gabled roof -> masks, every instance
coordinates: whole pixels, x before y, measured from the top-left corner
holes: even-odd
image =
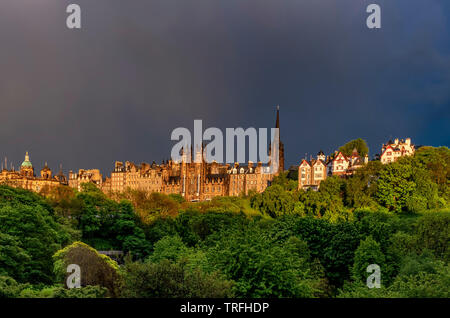
[[[339,151],[338,153],[329,163],[333,162],[338,159],[341,155],[342,156],[344,160],[349,161],[349,160],[343,153]]]
[[[359,166],[364,164],[364,163],[361,157],[358,157],[354,162],[352,165],[353,166]]]
[[[320,160],[315,160],[313,159],[311,163],[312,166],[316,165],[318,163],[325,166],[326,165],[323,161],[319,159]]]
[[[303,163],[305,163],[309,166],[311,166],[309,162],[305,159],[303,159],[300,164],[299,166],[303,165]]]
[[[380,158],[385,154],[388,149],[391,149],[393,151],[395,150],[389,145],[387,145],[384,149],[381,155],[380,154]]]

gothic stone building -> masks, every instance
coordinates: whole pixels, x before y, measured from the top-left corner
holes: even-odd
[[[28,152],[25,155],[25,159],[21,165],[19,171],[15,171],[14,166],[7,170],[7,162],[5,158],[4,166],[2,163],[2,168],[0,174],[0,183],[9,185],[14,187],[18,187],[33,191],[38,192],[46,188],[51,188],[60,185],[67,185],[67,181],[61,169],[56,176],[52,176],[52,172],[46,162],[40,173],[40,177],[35,176],[34,168],[30,160]]]
[[[223,165],[216,162],[209,163],[203,162],[188,162],[183,159],[180,163],[169,160],[159,165],[154,163],[151,165],[144,163],[138,166],[130,162],[116,162],[114,170],[111,174],[110,180],[106,180],[102,188],[106,193],[111,192],[122,192],[128,189],[145,191],[149,193],[154,192],[158,192],[168,194],[179,194],[184,197],[187,201],[201,201],[210,200],[214,197],[219,196],[236,196],[242,194],[248,194],[250,190],[261,192],[269,185],[273,175],[269,172],[268,167],[263,167],[259,162],[255,167],[251,161],[246,165],[240,165],[236,162],[232,168],[230,165]]]
[[[260,162],[256,164],[250,162],[244,165],[237,163],[231,165],[214,162],[208,163],[203,158],[203,149],[197,149],[194,154],[192,150],[183,150],[181,162],[176,162],[172,160],[168,160],[159,165],[154,162],[152,164],[144,163],[137,165],[131,162],[116,162],[110,178],[106,178],[101,187],[105,193],[119,193],[129,189],[141,190],[149,193],[154,192],[169,194],[179,194],[189,201],[205,201],[217,196],[236,196],[242,194],[247,194],[251,191],[263,192],[273,179],[273,176],[284,170],[284,146],[280,140],[278,153],[279,159],[279,169],[273,174],[268,167],[263,166]],[[279,128],[279,108],[277,108],[276,128]]]

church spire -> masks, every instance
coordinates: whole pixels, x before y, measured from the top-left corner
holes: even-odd
[[[280,128],[279,121],[279,105],[277,105],[277,109],[276,122],[276,127],[274,127],[279,129]]]
[[[280,171],[283,172],[284,170],[284,146],[282,142],[281,141],[280,132],[280,128],[279,109],[279,105],[277,105],[276,121],[275,128],[277,129],[276,132],[276,137],[278,140],[278,169],[276,173],[277,175]]]

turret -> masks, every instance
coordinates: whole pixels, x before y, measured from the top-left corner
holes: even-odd
[[[405,142],[407,145],[411,145],[411,138],[407,138],[406,137]]]
[[[321,150],[320,150],[317,155],[317,160],[320,160],[325,161],[326,159],[326,157],[323,151]]]
[[[50,168],[48,166],[46,161],[45,164],[43,168],[42,170],[41,168],[41,177],[45,179],[51,179],[52,176],[52,172]]]

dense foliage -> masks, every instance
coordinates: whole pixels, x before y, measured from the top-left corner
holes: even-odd
[[[209,202],[191,203],[176,195],[168,196],[158,193],[148,194],[131,190],[111,199],[91,184],[85,184],[80,192],[62,186],[40,194],[0,185],[0,297],[288,297],[449,297],[450,275],[449,261],[450,193],[448,185],[450,178],[450,151],[446,148],[422,147],[415,155],[387,165],[372,160],[349,178],[329,177],[321,185],[319,191],[297,191],[297,182],[291,174],[280,174],[262,194],[252,193],[247,197],[217,198]],[[78,264],[82,269],[82,288],[68,290],[65,286],[67,264]],[[378,264],[381,269],[381,288],[369,289],[366,285],[368,264]],[[119,265],[100,251],[121,250],[126,256],[123,264]],[[359,143],[344,146],[348,149],[364,145]]]

